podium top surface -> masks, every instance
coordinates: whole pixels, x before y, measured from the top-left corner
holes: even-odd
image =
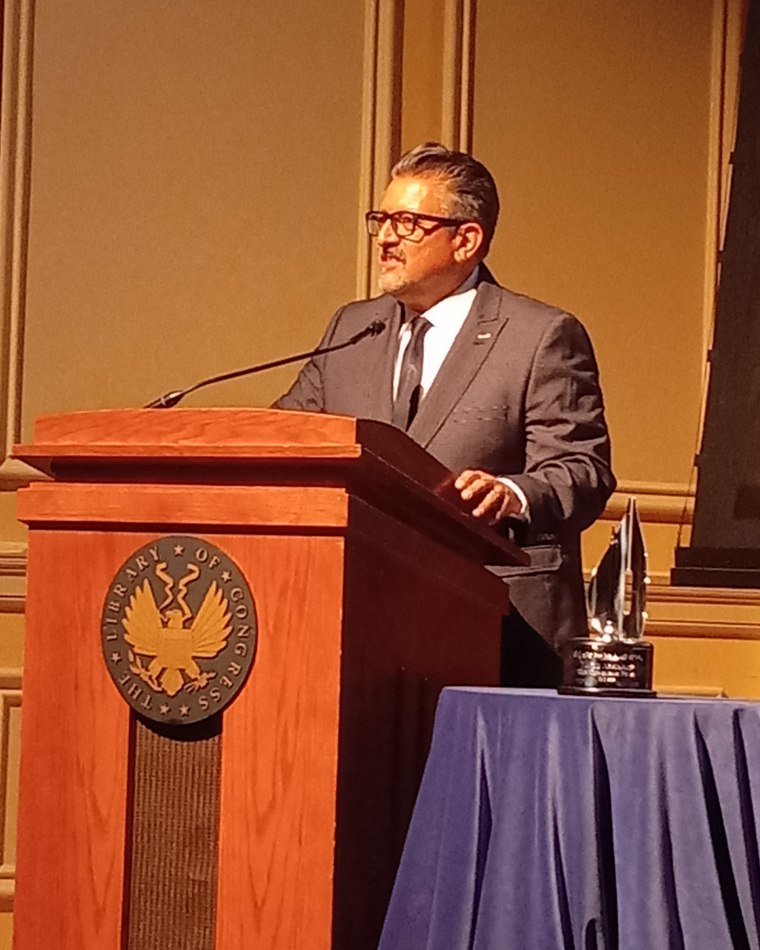
[[[342,458],[354,455],[358,428],[363,422],[347,416],[260,409],[228,408],[128,409],[83,411],[41,416],[35,422],[33,444],[15,446],[14,455],[33,464],[44,461],[46,457],[94,457],[137,454],[163,457],[179,453],[194,457],[204,453],[255,456],[270,455],[286,447],[299,448],[306,454],[327,454]]]
[[[14,456],[61,483],[97,480],[162,483],[220,482],[224,484],[322,486],[341,487],[379,507],[437,512],[483,550],[484,562],[494,564],[526,564],[528,559],[513,542],[471,516],[453,486],[454,474],[401,431],[385,423],[346,416],[264,409],[226,408],[96,410],[41,416],[35,423],[34,442],[14,447]]]

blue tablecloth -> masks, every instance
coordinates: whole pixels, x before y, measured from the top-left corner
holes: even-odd
[[[449,687],[441,694],[431,749],[381,939],[380,950],[710,950],[760,950],[760,704],[725,700],[570,698],[550,692]]]

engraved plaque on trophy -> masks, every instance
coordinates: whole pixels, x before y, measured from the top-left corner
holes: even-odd
[[[635,499],[631,497],[626,513],[614,530],[609,546],[592,573],[588,588],[589,636],[570,640],[564,660],[564,683],[559,692],[587,695],[603,695],[637,697],[650,697],[655,695],[652,689],[653,645],[643,640],[646,617],[647,555]]]

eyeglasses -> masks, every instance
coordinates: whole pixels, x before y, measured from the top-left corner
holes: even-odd
[[[425,235],[429,234],[442,227],[455,227],[465,222],[458,219],[433,215],[402,211],[390,213],[379,211],[370,211],[365,214],[366,227],[370,236],[377,236],[387,220],[397,238],[409,238],[419,231]]]

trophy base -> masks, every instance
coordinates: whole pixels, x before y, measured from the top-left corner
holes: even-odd
[[[607,641],[591,637],[571,639],[566,653],[564,682],[558,691],[563,694],[594,696],[614,696],[628,698],[650,698],[657,695],[652,689],[653,655],[653,644],[641,640],[633,642],[619,641]]]

